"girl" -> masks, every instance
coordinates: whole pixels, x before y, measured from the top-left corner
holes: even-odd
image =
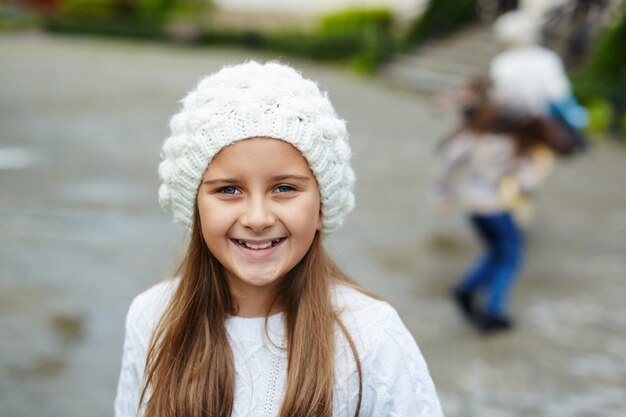
[[[326,95],[292,68],[279,64],[249,62],[223,69],[203,80],[183,101],[183,110],[171,119],[171,137],[164,142],[159,172],[162,182],[159,192],[160,205],[172,212],[175,220],[190,230],[189,248],[175,279],[154,286],[134,299],[127,317],[122,367],[115,404],[116,417],[285,416],[443,416],[427,366],[414,340],[392,307],[367,293],[343,273],[327,256],[322,245],[323,237],[338,228],[354,205],[351,154],[345,122],[338,118]]]
[[[465,274],[453,290],[453,297],[463,314],[485,333],[510,329],[513,325],[508,312],[508,297],[513,284],[521,269],[524,249],[523,237],[519,222],[521,217],[527,218],[528,197],[545,178],[550,169],[552,153],[571,154],[576,146],[570,139],[567,132],[555,123],[542,117],[515,114],[493,105],[487,95],[488,83],[474,84],[474,100],[465,103],[464,113],[465,121],[461,129],[440,145],[439,150],[441,160],[435,195],[443,209],[449,206],[451,185],[454,173],[463,166],[465,171],[461,185],[462,201],[470,223],[485,245],[485,251]]]

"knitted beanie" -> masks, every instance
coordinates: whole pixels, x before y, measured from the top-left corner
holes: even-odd
[[[237,65],[225,67],[200,81],[197,87],[182,100],[182,110],[170,120],[171,135],[163,144],[159,169],[161,184],[159,191],[159,202],[164,209],[171,211],[175,222],[191,230],[198,188],[208,165],[221,149],[240,140],[256,137],[267,137],[282,140],[294,146],[303,155],[316,179],[321,196],[322,232],[331,233],[340,227],[345,217],[354,207],[353,187],[355,178],[350,162],[351,154],[345,122],[337,116],[326,94],[313,82],[304,78],[292,67],[272,62],[261,64],[252,61]]]

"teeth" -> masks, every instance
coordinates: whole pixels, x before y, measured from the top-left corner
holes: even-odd
[[[250,249],[255,250],[260,250],[265,249],[276,246],[279,242],[280,243],[281,239],[277,239],[272,241],[264,244],[257,245],[247,242],[240,240],[237,241],[240,246]]]

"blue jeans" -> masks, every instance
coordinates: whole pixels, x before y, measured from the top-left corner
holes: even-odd
[[[457,288],[459,290],[471,294],[479,294],[484,297],[484,304],[483,309],[485,313],[497,316],[506,316],[509,293],[521,269],[524,246],[522,233],[509,212],[503,212],[489,215],[473,214],[469,218],[473,227],[482,239],[485,246],[484,252],[462,279]]]

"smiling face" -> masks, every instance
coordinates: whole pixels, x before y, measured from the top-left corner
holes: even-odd
[[[225,269],[231,294],[239,305],[240,311],[246,308],[245,302],[255,303],[268,298],[276,285],[306,254],[317,231],[321,229],[320,198],[317,183],[305,159],[295,147],[281,140],[265,138],[253,138],[239,141],[221,150],[209,165],[202,179],[197,198],[202,234],[208,248]]]

